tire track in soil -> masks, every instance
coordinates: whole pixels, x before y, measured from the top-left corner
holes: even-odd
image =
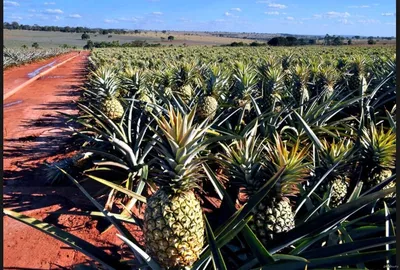
[[[4,136],[3,149],[3,207],[17,211],[32,217],[57,226],[97,246],[103,247],[105,251],[115,253],[117,246],[123,244],[115,235],[113,228],[102,235],[97,228],[98,221],[82,216],[63,215],[59,216],[48,215],[48,212],[59,210],[76,210],[83,209],[88,210],[89,203],[75,186],[48,186],[44,184],[43,173],[43,165],[45,161],[51,162],[72,154],[75,148],[71,144],[71,133],[66,130],[66,119],[56,112],[72,114],[78,113],[73,102],[78,100],[80,94],[79,89],[84,81],[88,52],[82,52],[82,54],[35,81],[8,98],[3,109],[3,130]],[[8,217],[3,217],[4,253],[3,269],[71,269],[74,265],[87,261],[89,258],[79,252],[73,250],[61,242],[39,231]],[[10,75],[11,70],[7,70],[9,78],[21,77],[21,74]],[[33,69],[28,66],[24,66],[24,70]],[[135,228],[128,229],[135,234]],[[3,76],[7,80],[5,72]]]

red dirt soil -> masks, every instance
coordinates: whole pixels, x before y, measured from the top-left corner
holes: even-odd
[[[72,52],[42,60],[33,63],[9,68],[4,71],[3,74],[4,81],[3,82],[3,94],[6,93],[30,79],[29,74],[42,67],[45,67],[39,71],[41,73],[47,70],[53,66],[58,64],[75,55],[79,52]],[[55,63],[50,66],[49,64],[53,63]]]
[[[75,186],[50,186],[45,184],[43,173],[43,165],[45,161],[51,162],[70,155],[76,150],[71,142],[71,133],[66,131],[66,118],[61,116],[58,112],[73,114],[77,113],[74,103],[79,97],[79,89],[85,78],[86,63],[89,52],[82,52],[79,56],[50,72],[19,91],[7,99],[4,104],[4,122],[3,131],[4,135],[3,166],[4,173],[3,190],[3,208],[16,211],[59,227],[99,247],[103,247],[106,252],[118,255],[122,241],[117,238],[116,231],[112,228],[101,235],[101,220],[94,220],[84,216],[56,215],[48,213],[57,210],[89,210],[90,203]],[[8,217],[3,217],[4,255],[3,269],[70,269],[75,265],[90,259],[79,252],[73,250],[61,242],[39,231]],[[52,61],[52,59],[33,64],[6,70],[3,75],[4,85],[11,88],[21,84],[28,73]],[[128,229],[139,239],[140,234],[134,225]],[[72,55],[64,55],[56,59],[66,59]]]

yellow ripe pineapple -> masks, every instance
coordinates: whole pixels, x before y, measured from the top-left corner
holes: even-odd
[[[380,130],[372,123],[369,128],[364,128],[361,138],[362,150],[362,163],[364,174],[366,181],[364,185],[366,189],[373,187],[386,179],[392,175],[392,171],[395,167],[396,153],[396,133],[390,128],[385,132],[383,125],[382,124]]]
[[[198,153],[206,148],[202,143],[204,135],[208,128],[205,121],[197,126],[193,124],[195,113],[195,108],[187,115],[182,115],[169,108],[169,121],[164,117],[156,119],[158,124],[157,137],[157,144],[155,148],[158,153],[158,161],[161,168],[154,171],[156,175],[152,180],[160,187],[158,191],[148,199],[144,219],[144,236],[147,252],[164,267],[189,267],[198,259],[204,243],[204,221],[199,200],[195,197],[193,189],[197,187],[197,183],[202,176],[201,171],[201,162],[198,157]]]

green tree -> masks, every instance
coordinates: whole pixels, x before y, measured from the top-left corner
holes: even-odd
[[[348,45],[351,45],[352,44],[352,40],[350,38],[347,42]]]
[[[39,48],[39,44],[36,42],[35,41],[32,45],[33,48],[38,49]]]
[[[83,33],[81,37],[82,40],[85,40],[90,39],[90,35],[86,33]]]
[[[175,39],[174,36],[168,36],[168,40],[171,41]]]

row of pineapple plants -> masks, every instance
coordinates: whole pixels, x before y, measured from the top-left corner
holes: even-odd
[[[82,143],[81,153],[73,158],[49,165],[46,178],[53,184],[68,179],[75,183],[94,204],[103,216],[111,221],[135,255],[135,261],[125,262],[106,261],[87,243],[81,243],[80,249],[106,268],[159,269],[191,268],[196,269],[306,269],[341,267],[372,268],[393,262],[396,251],[394,246],[395,216],[395,110],[395,55],[374,48],[366,51],[319,49],[290,52],[279,50],[271,54],[269,49],[194,48],[182,49],[171,48],[151,51],[142,49],[94,50],[90,60],[88,78],[79,104],[80,114],[70,119],[82,125],[76,132]],[[80,181],[89,179],[102,183],[109,189],[107,202],[99,202],[83,188]],[[144,247],[125,230],[123,222],[134,223],[141,227],[145,241]],[[220,200],[220,205],[206,215],[202,209],[206,196],[211,194]],[[113,204],[120,203],[117,196],[123,196],[123,211],[111,214]],[[28,218],[8,211],[10,216],[31,224]],[[146,207],[143,217],[132,213],[142,206]],[[241,55],[242,59],[230,60],[235,55]],[[328,56],[312,57],[309,53],[319,54]]]
[[[7,48],[3,48],[3,69],[5,69],[14,66],[18,66],[24,64],[32,63],[32,62],[52,57],[69,52],[71,49],[56,48],[42,49],[25,49]]]

